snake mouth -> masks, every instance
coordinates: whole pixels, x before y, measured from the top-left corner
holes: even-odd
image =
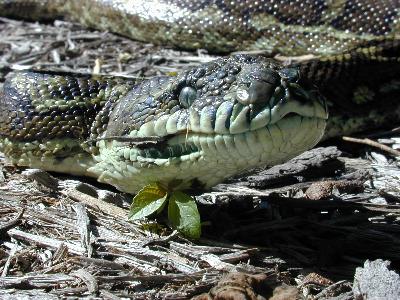
[[[299,113],[291,111],[284,113],[283,107],[281,113],[281,118],[275,120],[262,127],[244,132],[233,134],[230,133],[226,134],[212,133],[208,134],[191,131],[179,132],[173,135],[167,136],[162,145],[139,146],[132,160],[144,162],[151,162],[157,164],[162,164],[169,160],[174,159],[194,161],[201,157],[220,156],[230,156],[239,158],[248,157],[257,152],[250,149],[259,147],[267,152],[269,147],[275,147],[279,153],[281,145],[289,143],[293,145],[292,153],[295,154],[313,146],[322,136],[325,128],[327,115],[316,109],[315,114],[310,112],[304,113],[301,110]],[[287,155],[292,155],[282,150]]]
[[[265,148],[265,143],[269,143],[279,149],[279,144],[288,143],[298,146],[296,151],[294,148],[292,152],[296,153],[310,147],[307,136],[318,136],[318,141],[324,131],[326,123],[326,118],[303,116],[292,111],[284,116],[284,118],[260,128],[241,133],[233,134],[222,134],[214,133],[210,134],[198,133],[190,131],[178,133],[175,135],[169,135],[166,143],[162,146],[139,147],[134,156],[133,161],[150,162],[161,164],[170,159],[195,160],[201,156],[218,155],[218,153],[226,153],[222,156],[227,156],[231,155],[239,157],[250,156],[252,151],[247,149],[256,147]],[[287,142],[285,135],[289,135],[292,140]]]
[[[263,131],[271,132],[273,128],[284,129],[300,137],[306,131],[319,131],[318,136],[322,136],[325,122],[328,117],[327,107],[324,99],[315,89],[305,90],[295,83],[291,84],[284,89],[278,87],[267,103],[261,107],[254,104],[245,105],[228,101],[223,102],[217,109],[212,106],[196,109],[182,110],[171,115],[145,125],[137,132],[137,136],[156,136],[165,138],[163,145],[144,147],[139,149],[134,159],[149,161],[157,159],[164,159],[179,158],[206,152],[216,148],[216,139],[223,139],[225,144],[232,140],[237,140],[256,135]],[[314,121],[315,128],[301,126],[310,121]],[[256,147],[260,144],[255,142],[250,147]],[[299,149],[304,148],[299,140]],[[280,137],[271,136],[272,140]],[[238,146],[231,143],[232,148]]]

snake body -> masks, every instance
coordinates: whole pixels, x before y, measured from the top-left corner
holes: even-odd
[[[114,78],[43,72],[17,72],[6,81],[0,97],[0,148],[14,164],[80,175],[92,176],[123,191],[134,193],[146,183],[156,181],[169,185],[209,187],[248,168],[282,162],[314,146],[324,134],[327,116],[326,98],[331,110],[325,137],[358,131],[399,120],[400,70],[399,2],[395,1],[325,1],[321,0],[309,1],[222,1],[142,0],[96,1],[18,1],[0,0],[0,10],[3,15],[39,19],[49,19],[62,16],[96,28],[111,30],[135,39],[187,49],[205,48],[213,52],[225,53],[233,51],[262,49],[268,55],[291,56],[290,62],[283,64],[269,58],[244,55],[235,55],[183,71],[175,77],[162,76],[139,82]],[[310,57],[297,57],[306,54]]]
[[[299,1],[277,0],[111,0],[0,0],[1,14],[34,19],[53,19],[57,17],[64,17],[92,27],[113,31],[137,40],[181,48],[192,49],[204,48],[210,51],[228,53],[233,51],[261,49],[270,54],[277,53],[288,56],[311,54],[321,55],[336,54],[360,47],[369,42],[392,38],[398,38],[400,25],[399,1],[395,0],[311,0]]]

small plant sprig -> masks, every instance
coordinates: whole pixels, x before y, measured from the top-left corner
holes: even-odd
[[[198,239],[201,234],[201,226],[200,217],[195,200],[188,195],[180,191],[170,190],[157,183],[152,183],[142,188],[134,198],[130,209],[129,218],[131,220],[135,220],[142,219],[156,213],[157,214],[161,213],[168,203],[168,219],[172,227],[180,232],[186,237],[193,239]]]

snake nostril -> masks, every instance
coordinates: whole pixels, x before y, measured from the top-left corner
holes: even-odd
[[[276,85],[263,81],[255,81],[250,84],[250,86],[248,91],[249,95],[249,99],[248,102],[251,103],[268,103],[269,100],[275,91]]]
[[[247,97],[238,97],[238,101],[245,105],[252,104],[267,104],[274,93],[276,87],[280,85],[281,77],[277,71],[270,68],[260,67],[261,68],[256,68],[251,71],[248,77],[250,79],[250,83],[247,89]]]

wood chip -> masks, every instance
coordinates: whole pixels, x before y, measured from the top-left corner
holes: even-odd
[[[126,210],[106,202],[83,193],[76,190],[66,190],[61,192],[64,195],[72,199],[83,203],[87,205],[93,209],[98,210],[108,215],[120,218],[123,220],[128,220],[128,210]]]
[[[87,257],[92,257],[93,253],[93,234],[91,233],[90,226],[90,220],[88,215],[86,209],[85,205],[81,203],[77,203],[74,207],[77,215],[77,220],[76,225],[79,232],[81,236],[81,245],[86,249],[87,253]]]
[[[77,277],[83,281],[86,285],[90,294],[97,294],[99,290],[98,284],[95,277],[87,271],[84,269],[80,269],[70,274]]]
[[[12,229],[7,232],[12,237],[32,244],[36,244],[40,246],[47,247],[54,249],[58,249],[62,244],[67,247],[69,252],[80,255],[86,253],[85,249],[78,245],[73,243],[50,238],[38,235],[31,234],[17,229]]]

